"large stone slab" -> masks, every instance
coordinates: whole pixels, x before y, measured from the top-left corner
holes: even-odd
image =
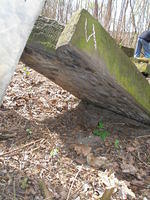
[[[71,84],[69,86],[75,85],[74,89],[74,93],[86,100],[90,101],[97,105],[137,120],[145,122],[150,124],[150,86],[148,83],[135,66],[116,44],[114,40],[94,18],[86,11],[82,10],[74,15],[70,23],[65,28],[57,44],[57,54],[61,61],[66,67],[66,72],[70,68],[72,72],[71,78],[66,77]],[[78,78],[76,78],[76,74],[78,74]]]
[[[40,13],[41,10],[45,0],[0,0],[0,54],[0,105],[6,89],[10,81],[15,69],[24,48],[26,44],[26,42],[33,27],[35,21]]]
[[[131,118],[144,123],[150,124],[150,86],[141,73],[137,69],[127,56],[99,23],[99,22],[92,17],[87,11],[83,10],[76,13],[72,18],[69,24],[65,28],[54,21],[49,19],[39,18],[34,28],[24,52],[23,51],[22,59],[26,64],[39,72],[54,82],[70,92],[79,98],[95,105],[125,116],[126,117]],[[58,47],[55,49],[56,42]]]

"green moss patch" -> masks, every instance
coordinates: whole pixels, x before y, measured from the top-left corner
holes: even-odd
[[[64,44],[68,43],[86,53],[90,56],[96,57],[104,62],[108,71],[113,79],[133,97],[138,104],[142,107],[150,114],[150,86],[145,79],[137,69],[135,65],[131,62],[128,56],[119,48],[114,39],[110,36],[96,19],[89,14],[85,9],[81,11],[76,13],[73,17],[69,25],[65,29],[59,40],[57,45],[58,47]],[[71,38],[70,32],[73,36]],[[71,30],[71,32],[68,31]]]

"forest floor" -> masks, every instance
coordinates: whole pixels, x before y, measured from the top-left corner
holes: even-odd
[[[94,200],[99,199],[104,195],[102,199],[107,200],[106,195],[111,196],[113,200],[133,199],[150,200],[150,127],[102,109],[83,103],[72,95],[44,77],[20,63],[8,88],[2,105],[0,109],[0,200],[33,200],[51,199],[66,200]]]

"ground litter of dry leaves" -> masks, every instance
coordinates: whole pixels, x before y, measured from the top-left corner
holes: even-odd
[[[150,127],[120,116],[110,112],[79,101],[79,100],[72,95],[44,77],[20,63],[8,88],[2,105],[0,109],[0,200],[40,200],[44,199],[73,200],[88,200],[104,199],[121,200],[125,199],[150,200]],[[100,119],[104,127],[110,134],[103,142],[101,137],[92,135]]]

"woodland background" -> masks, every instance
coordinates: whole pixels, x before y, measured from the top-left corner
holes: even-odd
[[[72,15],[76,10],[84,8],[84,9],[88,10],[91,14],[95,16],[103,26],[112,36],[112,37],[116,39],[117,43],[127,46],[134,47],[138,36],[141,32],[150,28],[150,0],[71,0],[46,0],[43,11],[43,15],[51,18],[56,20],[62,24],[66,24]]]

